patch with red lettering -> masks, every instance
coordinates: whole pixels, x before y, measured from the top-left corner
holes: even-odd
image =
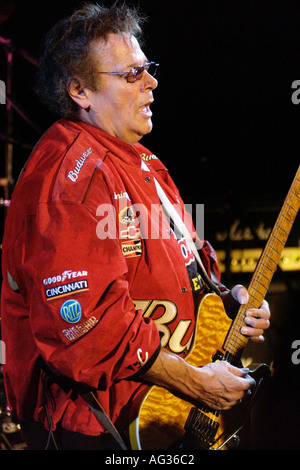
[[[122,252],[125,258],[129,258],[141,256],[142,254],[142,243],[140,239],[135,239],[137,240],[129,240],[121,242]]]

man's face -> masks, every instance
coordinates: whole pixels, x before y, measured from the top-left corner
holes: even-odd
[[[105,131],[109,134],[121,139],[130,144],[138,142],[142,136],[148,133],[152,130],[151,112],[149,107],[153,100],[152,90],[157,87],[157,81],[148,72],[144,71],[142,79],[129,84],[124,76],[105,74],[99,74],[100,86],[100,91],[94,91],[88,90],[87,95],[89,99],[89,112],[81,110],[80,117],[86,122]],[[119,72],[128,71],[137,66],[146,64],[147,60],[139,45],[138,41],[132,36],[127,36],[123,38],[116,34],[110,34],[106,42],[100,41],[94,43],[92,49],[95,55],[95,59],[99,58],[99,65],[95,67],[95,71]]]

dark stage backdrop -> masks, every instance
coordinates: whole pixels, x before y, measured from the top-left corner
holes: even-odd
[[[291,100],[293,95],[297,104],[297,90],[292,88],[294,82],[300,81],[299,59],[300,33],[299,2],[295,1],[247,0],[241,1],[191,0],[142,0],[130,2],[139,5],[149,18],[145,26],[146,52],[148,57],[159,62],[159,85],[154,94],[154,130],[143,141],[164,161],[172,173],[186,201],[219,205],[251,202],[261,204],[267,196],[273,204],[275,197],[280,203],[298,164],[298,130],[300,107]],[[14,13],[0,25],[0,35],[13,41],[16,49],[13,72],[13,96],[34,122],[43,130],[52,122],[53,118],[37,101],[33,93],[35,67],[24,60],[24,50],[34,57],[38,56],[44,35],[57,20],[69,14],[83,3],[75,0],[16,1]],[[37,138],[25,124],[23,134],[16,117],[16,130],[19,136],[34,143]],[[5,56],[1,46],[1,79],[5,80]],[[16,169],[22,157],[14,161]],[[113,2],[105,0],[105,4],[109,5]]]
[[[155,101],[152,106],[154,127],[152,133],[141,141],[166,164],[178,186],[186,204],[205,204],[205,237],[209,239],[223,257],[234,249],[261,249],[266,240],[265,234],[273,224],[299,164],[299,156],[300,86],[300,5],[298,0],[139,0],[130,3],[139,6],[149,16],[145,28],[145,51],[149,59],[159,62],[158,87],[154,93]],[[276,273],[268,298],[273,314],[273,321],[265,345],[250,350],[248,354],[256,361],[264,360],[273,365],[274,375],[269,387],[252,418],[256,448],[300,448],[296,431],[300,415],[298,403],[300,366],[292,361],[292,343],[300,337],[298,308],[299,302],[299,223],[297,219],[287,246],[295,250],[291,253],[292,265],[286,264]],[[83,2],[74,0],[12,1],[0,0],[0,37],[11,40],[13,45],[12,96],[15,103],[25,114],[26,120],[17,113],[13,114],[13,138],[18,142],[13,148],[13,177],[15,181],[32,147],[55,118],[38,101],[33,91],[36,71],[35,60],[39,54],[44,35],[57,20],[69,14]],[[252,272],[242,268],[246,256],[244,252],[234,260],[241,269],[232,270],[231,261],[223,266],[223,277],[229,286],[239,282],[248,283]],[[6,48],[0,43],[0,80],[6,81]],[[0,104],[0,135],[4,134],[5,106]],[[4,177],[4,141],[0,139],[1,170],[0,179]],[[9,2],[15,10],[5,17],[3,6]],[[2,206],[1,230],[5,214]],[[102,1],[109,6],[113,1]]]

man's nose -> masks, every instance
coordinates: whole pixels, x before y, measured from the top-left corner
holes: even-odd
[[[145,69],[143,76],[142,83],[143,81],[143,86],[145,89],[149,89],[154,90],[158,85],[158,80],[147,71]]]

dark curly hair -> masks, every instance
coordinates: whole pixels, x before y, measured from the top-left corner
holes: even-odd
[[[86,4],[67,18],[60,21],[51,29],[46,38],[44,52],[40,59],[37,90],[37,94],[45,105],[56,114],[73,120],[78,118],[78,106],[68,94],[68,84],[70,79],[76,76],[84,80],[85,84],[94,91],[98,91],[100,80],[93,72],[96,64],[90,51],[92,41],[100,39],[105,40],[110,33],[134,35],[140,42],[142,34],[141,25],[146,18],[139,14],[137,9],[129,7],[125,4],[116,3],[109,8],[96,4]]]

